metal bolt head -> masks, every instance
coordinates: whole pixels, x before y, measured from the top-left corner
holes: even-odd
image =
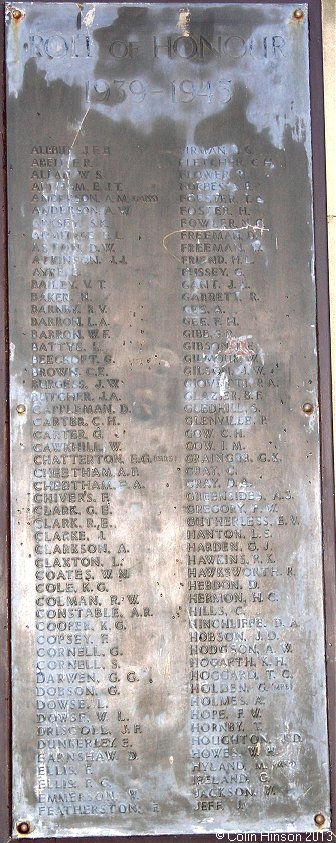
[[[314,823],[319,827],[323,826],[325,822],[325,816],[321,813],[317,813],[314,817]]]
[[[30,829],[30,825],[28,821],[21,821],[16,824],[16,828],[19,834],[23,834],[24,835],[29,833]]]
[[[305,402],[302,408],[304,413],[307,415],[311,415],[312,414],[314,410],[314,405],[309,402]]]
[[[298,8],[299,9],[295,9],[293,16],[295,19],[296,20],[300,21],[301,20],[304,18],[304,12],[303,10]]]
[[[26,411],[26,406],[23,404],[18,404],[16,408],[17,413],[20,415],[24,415]]]
[[[22,12],[18,9],[13,9],[11,13],[12,14],[12,18],[16,21],[20,20],[22,16]]]

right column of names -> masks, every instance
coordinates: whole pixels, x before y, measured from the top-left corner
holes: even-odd
[[[292,660],[297,622],[283,611],[283,597],[291,587],[290,578],[295,576],[292,565],[285,565],[277,552],[289,520],[292,529],[300,523],[293,511],[292,490],[283,488],[280,434],[274,431],[274,415],[268,419],[269,404],[283,404],[279,387],[279,363],[268,364],[264,357],[258,279],[268,271],[263,244],[270,235],[267,229],[267,209],[246,177],[252,153],[230,145],[205,149],[195,146],[187,147],[180,161],[181,221],[180,248],[184,363],[185,439],[185,476],[189,597],[192,779],[196,810],[203,812],[223,811],[228,804],[238,810],[248,807],[248,800],[276,797],[279,787],[280,741],[301,745],[299,732],[269,736],[266,723],[270,723],[269,701],[285,700],[293,686]],[[265,161],[265,171],[274,167],[272,161]],[[247,320],[254,328],[249,334]],[[273,772],[277,765],[276,786]]]

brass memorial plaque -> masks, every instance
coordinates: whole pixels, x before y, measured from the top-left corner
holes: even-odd
[[[325,679],[318,401],[307,7],[303,4],[90,4],[29,2],[7,6],[9,257],[11,381],[13,744],[13,836],[42,837],[301,831],[316,829],[316,814],[329,829],[330,805]]]

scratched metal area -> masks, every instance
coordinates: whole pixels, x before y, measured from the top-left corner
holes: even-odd
[[[7,7],[9,251],[10,296],[13,626],[13,833],[15,837],[301,831],[329,827],[329,779],[326,716],[315,294],[312,200],[307,6],[272,4],[119,5],[30,2]]]

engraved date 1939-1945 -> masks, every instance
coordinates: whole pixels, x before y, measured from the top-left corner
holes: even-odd
[[[168,89],[154,89],[140,79],[129,80],[115,79],[110,82],[103,79],[92,81],[88,80],[85,85],[86,102],[109,103],[116,106],[130,97],[134,103],[142,103],[149,96],[169,96],[170,101],[174,103],[188,103],[203,97],[203,101],[211,102],[215,97],[222,103],[230,102],[232,94],[231,80],[220,79],[216,80],[195,82],[189,79],[175,80],[169,81]]]

